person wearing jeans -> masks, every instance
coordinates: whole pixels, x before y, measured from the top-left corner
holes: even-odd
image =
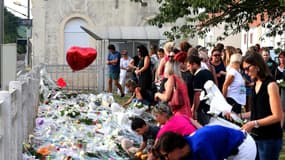
[[[258,155],[260,160],[278,160],[279,156],[282,146],[282,136],[283,132],[281,127],[281,123],[283,119],[283,114],[281,102],[278,85],[272,77],[268,67],[260,54],[254,52],[248,54],[244,59],[243,64],[243,68],[248,76],[255,81],[253,88],[252,102],[251,107],[251,111],[246,113],[242,113],[241,116],[243,118],[250,118],[251,120],[242,126],[242,129],[253,133],[252,135],[256,142],[258,151]]]

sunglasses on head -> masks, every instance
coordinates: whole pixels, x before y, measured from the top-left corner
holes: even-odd
[[[166,108],[169,106],[164,106],[156,105],[153,109],[154,112],[160,112],[158,113],[165,112],[165,113],[169,112],[169,108]]]

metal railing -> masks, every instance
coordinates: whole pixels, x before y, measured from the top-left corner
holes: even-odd
[[[60,78],[63,78],[66,82],[67,86],[62,89],[69,90],[73,90],[87,92],[97,91],[99,92],[104,90],[106,85],[105,82],[106,82],[105,77],[106,77],[105,66],[103,65],[91,65],[88,67],[80,71],[73,72],[68,65],[48,65],[46,66],[47,72],[55,82]]]
[[[66,65],[40,65],[35,67],[27,73],[18,77],[16,81],[11,81],[9,84],[9,90],[5,91],[0,91],[0,160],[15,160],[22,159],[22,142],[27,143],[29,135],[33,131],[37,108],[39,101],[40,87],[41,77],[45,75],[55,81],[60,77],[64,78],[67,84],[66,90],[74,90],[88,92],[93,92],[91,91],[99,92],[105,88],[105,69],[104,65],[92,65],[82,71],[74,72]]]

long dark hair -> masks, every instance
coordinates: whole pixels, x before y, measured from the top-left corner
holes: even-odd
[[[149,54],[147,48],[143,45],[139,45],[137,48],[139,52],[139,55],[142,57],[148,56]]]
[[[281,55],[284,57],[285,57],[285,51],[281,51],[278,55],[278,63],[280,66],[280,60],[279,59]]]
[[[259,53],[255,52],[250,54],[249,54],[245,56],[243,62],[245,62],[252,65],[257,66],[259,69],[257,73],[257,75],[261,80],[265,80],[268,77],[272,77],[271,73],[267,65],[262,57]]]

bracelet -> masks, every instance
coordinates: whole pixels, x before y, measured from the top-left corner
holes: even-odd
[[[259,128],[259,124],[258,124],[257,120],[254,120],[254,128]]]

